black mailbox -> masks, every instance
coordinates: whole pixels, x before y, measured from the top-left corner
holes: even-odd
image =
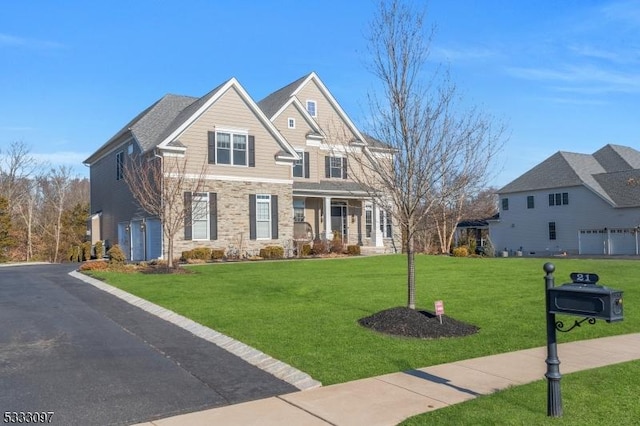
[[[571,275],[573,282],[549,289],[549,313],[558,314],[565,314],[596,318],[612,322],[623,320],[623,301],[622,297],[623,291],[612,289],[605,286],[597,285],[598,278],[597,274],[573,273]]]

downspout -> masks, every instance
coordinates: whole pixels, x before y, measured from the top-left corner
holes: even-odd
[[[161,223],[161,234],[162,232],[161,241],[161,252],[164,259],[164,239],[165,235],[164,228],[165,224],[164,223],[165,218],[164,217],[164,199],[163,195],[164,185],[164,160],[163,156],[158,154],[157,146],[154,150],[154,157],[160,158],[161,166],[161,173],[162,179],[160,183],[161,185],[160,191],[161,205],[161,210],[163,213],[161,219],[160,217]],[[170,259],[166,259],[167,261]]]

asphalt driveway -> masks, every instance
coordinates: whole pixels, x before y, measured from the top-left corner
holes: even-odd
[[[90,425],[129,424],[183,413],[232,404],[297,391],[295,387],[251,365],[211,343],[68,275],[76,265],[39,265],[0,268],[0,414],[7,412],[53,412],[52,424]]]

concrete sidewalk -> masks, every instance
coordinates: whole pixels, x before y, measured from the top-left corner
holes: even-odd
[[[480,395],[490,394],[499,390],[543,379],[546,371],[546,347],[525,350],[466,360],[303,391],[260,400],[167,418],[141,424],[146,426],[199,425],[223,424],[228,425],[339,425],[395,425],[409,417],[468,400]],[[640,359],[640,333],[560,344],[558,350],[562,374]]]

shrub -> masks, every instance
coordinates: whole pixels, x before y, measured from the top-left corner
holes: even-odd
[[[212,249],[211,252],[211,258],[215,260],[223,259],[225,255],[225,250],[223,249]]]
[[[316,255],[320,255],[328,253],[328,249],[327,245],[325,241],[320,239],[317,239],[313,241],[313,245],[311,250],[311,254]]]
[[[126,258],[123,251],[122,250],[117,243],[108,250],[107,255],[109,258],[109,263],[113,265],[114,264],[124,264]]]
[[[98,260],[96,261],[86,262],[81,265],[80,264],[79,271],[105,270],[106,270],[110,267],[109,266],[107,262],[103,260]]]
[[[491,240],[489,239],[487,239],[484,246],[484,255],[488,257],[495,257],[495,248]]]
[[[260,256],[264,259],[282,259],[284,256],[284,248],[280,246],[267,246],[265,247],[260,249]]]
[[[80,262],[81,260],[81,253],[80,246],[75,245],[71,247],[70,247],[67,253],[67,258],[69,261],[76,262]]]
[[[97,241],[95,244],[95,253],[96,259],[102,259],[104,256],[104,246],[102,241]]]
[[[356,245],[348,245],[347,248],[347,254],[352,256],[359,255],[361,254],[361,250],[360,246]]]
[[[341,253],[344,251],[344,247],[342,239],[342,235],[338,231],[334,230],[333,233],[333,238],[329,243],[329,252],[334,253]]]
[[[87,241],[82,244],[81,248],[82,252],[82,259],[83,261],[90,260],[91,258],[91,252],[92,246],[90,241]]]
[[[461,247],[454,248],[453,251],[453,256],[456,257],[467,257],[469,254],[467,247],[463,246],[459,246]]]
[[[187,251],[183,251],[181,256],[181,260],[185,261],[194,260],[208,260],[212,258],[212,249],[205,247],[198,247]]]
[[[307,243],[306,243],[302,245],[301,251],[301,255],[304,256],[308,256],[311,254],[312,250],[311,245]]]

